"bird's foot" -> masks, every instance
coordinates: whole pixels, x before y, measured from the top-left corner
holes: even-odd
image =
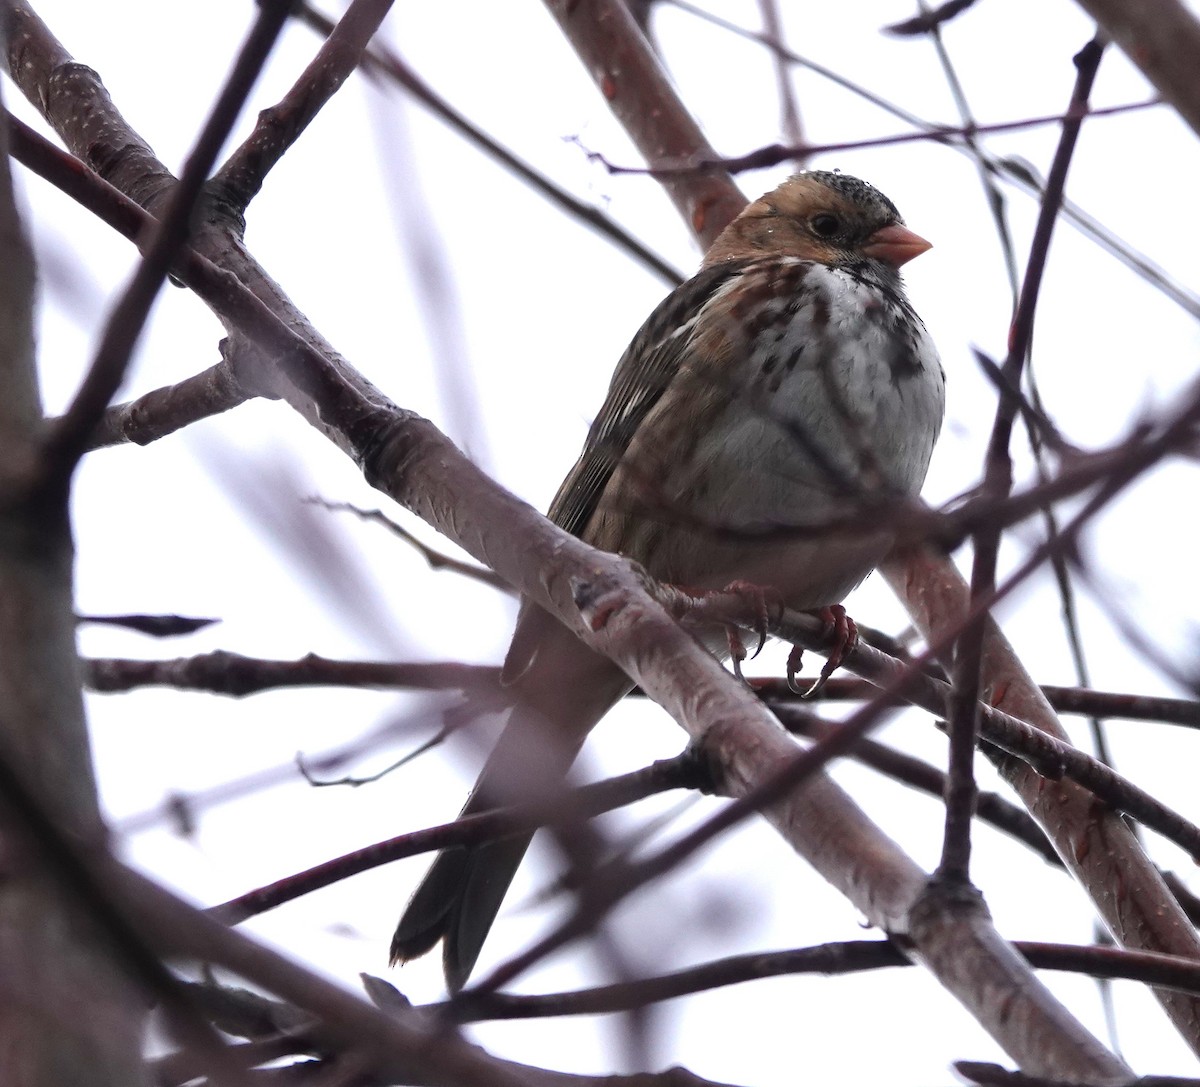
[[[744,680],[742,665],[745,660],[756,658],[765,645],[773,615],[777,617],[783,612],[783,602],[775,589],[744,580],[735,580],[719,590],[678,585],[659,584],[659,599],[678,620],[689,626],[706,628],[719,627],[725,631],[732,670],[738,678]],[[752,653],[748,652],[741,633],[746,628],[757,634],[757,643]]]
[[[741,598],[753,608],[754,621],[751,627],[757,635],[757,643],[750,659],[757,657],[764,647],[767,638],[772,605],[778,612],[782,605],[773,589],[744,580],[735,580],[721,590],[721,594],[728,594]],[[741,680],[745,680],[741,665],[747,657],[747,651],[738,625],[730,623],[725,626],[733,673]]]
[[[800,645],[793,645],[786,666],[786,676],[789,689],[804,698],[811,698],[819,692],[829,678],[843,663],[859,642],[858,626],[839,603],[818,609],[813,614],[824,622],[822,637],[834,639],[826,661],[816,681],[806,690],[801,690],[796,683],[796,676],[801,666],[803,651]]]

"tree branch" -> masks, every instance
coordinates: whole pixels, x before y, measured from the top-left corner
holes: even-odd
[[[651,170],[667,159],[697,161],[717,158],[696,123],[686,111],[679,109],[676,94],[650,47],[636,25],[623,0],[591,0],[587,3],[574,3],[569,0],[545,0],[548,7],[596,83],[610,109],[632,135]],[[702,177],[664,181],[664,187],[684,219],[705,249],[746,203],[724,168],[716,167],[702,171]]]
[[[268,172],[273,168],[360,63],[364,50],[392,6],[392,0],[352,0],[341,18],[332,29],[308,66],[281,100],[275,105],[261,111],[254,130],[212,178],[212,187],[226,211],[240,220],[250,202],[259,191]]]
[[[1193,131],[1200,135],[1200,90],[1196,78],[1196,58],[1200,56],[1200,22],[1180,0],[1140,0],[1135,5],[1119,0],[1078,0],[1079,4],[1104,30],[1180,115]]]

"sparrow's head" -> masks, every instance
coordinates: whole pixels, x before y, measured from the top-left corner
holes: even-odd
[[[729,260],[760,258],[770,256],[793,256],[838,268],[875,260],[894,270],[932,247],[930,243],[907,228],[893,203],[873,186],[850,175],[825,171],[809,171],[794,176],[745,208],[716,239],[703,260],[706,267]]]

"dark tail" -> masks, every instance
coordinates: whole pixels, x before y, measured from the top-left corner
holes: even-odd
[[[531,833],[473,847],[447,850],[440,854],[410,901],[393,936],[390,952],[392,965],[420,956],[432,949],[439,939],[443,940],[443,967],[448,989],[456,993],[467,981],[514,876],[532,839]]]
[[[533,657],[512,688],[515,704],[507,724],[461,814],[475,814],[503,805],[534,800],[557,788],[589,731],[632,684],[609,660],[596,656],[539,609],[528,609],[517,628],[548,624]],[[390,957],[393,964],[420,957],[444,939],[444,971],[449,991],[459,991],[468,978],[533,835],[523,834],[479,845],[446,850],[440,854],[408,904],[392,939]]]

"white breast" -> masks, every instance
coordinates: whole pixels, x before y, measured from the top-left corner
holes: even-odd
[[[884,296],[848,273],[810,264],[799,296],[772,302],[780,316],[775,336],[758,336],[743,362],[750,372],[737,385],[751,390],[741,398],[733,397],[705,444],[708,454],[702,469],[711,484],[725,478],[731,485],[708,490],[712,510],[740,524],[805,524],[829,515],[828,506],[853,497],[855,491],[910,495],[919,492],[943,417],[944,379],[937,353],[923,325],[910,310],[907,328]],[[736,465],[748,466],[758,479],[753,487],[744,487],[745,472],[727,470]]]
[[[944,411],[944,379],[937,353],[924,327],[906,305],[900,311],[890,298],[852,275],[818,265],[806,265],[801,291],[772,298],[773,317],[735,357],[748,370],[730,383],[727,403],[697,447],[688,472],[681,473],[677,495],[701,522],[748,534],[745,544],[716,538],[706,547],[709,560],[686,572],[698,583],[723,584],[727,575],[776,586],[795,607],[810,607],[837,601],[866,575],[890,545],[891,533],[882,528],[821,538],[801,532],[790,538],[786,529],[846,520],[878,506],[877,497],[914,496],[922,486]],[[681,551],[674,566],[693,566],[696,557]]]

